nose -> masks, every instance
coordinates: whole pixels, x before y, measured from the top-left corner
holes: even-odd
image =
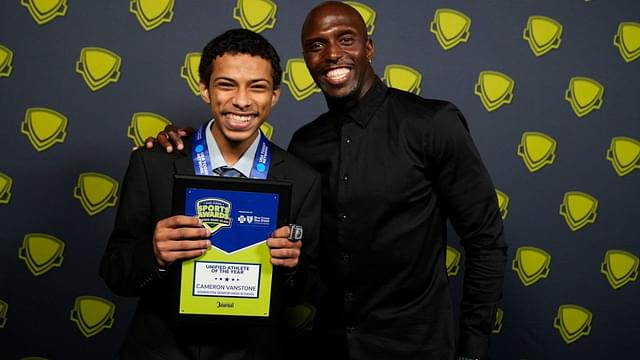
[[[327,59],[333,62],[336,62],[342,58],[344,53],[343,52],[342,48],[335,42],[329,42],[327,46]]]
[[[233,105],[239,109],[243,110],[251,106],[251,98],[247,89],[242,89],[241,87],[235,94],[235,95],[232,100],[233,100]]]

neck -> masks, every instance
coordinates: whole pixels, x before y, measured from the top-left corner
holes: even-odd
[[[364,83],[359,92],[354,93],[349,96],[338,98],[332,98],[325,95],[325,99],[330,110],[346,111],[351,109],[358,105],[358,104],[365,96],[375,83],[377,76],[373,71],[373,69],[370,69],[370,73],[364,81]]]
[[[242,141],[236,142],[232,141],[225,137],[222,133],[217,127],[213,126],[211,130],[214,138],[218,146],[225,161],[228,165],[233,166],[241,157],[244,153],[251,145],[255,139],[259,132],[257,132],[249,138]]]

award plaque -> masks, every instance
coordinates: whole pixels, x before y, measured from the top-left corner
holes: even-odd
[[[273,316],[272,303],[281,296],[275,282],[274,269],[270,261],[270,255],[266,240],[275,229],[288,223],[291,192],[291,184],[267,180],[243,179],[224,177],[174,175],[173,213],[199,217],[205,227],[211,231],[211,247],[201,256],[181,262],[178,266],[177,276],[178,280],[177,292],[178,318],[196,320],[234,319],[267,320]]]

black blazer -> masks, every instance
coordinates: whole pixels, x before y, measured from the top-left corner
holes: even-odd
[[[172,215],[172,186],[174,174],[194,174],[190,143],[187,139],[184,151],[167,154],[159,145],[151,149],[138,149],[131,154],[129,165],[122,185],[114,228],[100,265],[100,275],[115,294],[126,296],[135,296],[140,298],[127,336],[121,350],[121,359],[270,359],[280,357],[285,344],[285,335],[279,323],[269,327],[227,326],[220,328],[209,326],[186,326],[176,323],[171,298],[175,293],[166,274],[158,271],[152,245],[153,233],[157,222]],[[290,222],[303,225],[304,232],[302,256],[292,286],[285,293],[287,298],[300,293],[308,284],[306,280],[310,273],[314,272],[319,240],[321,200],[320,177],[312,168],[273,144],[271,163],[268,178],[293,183]]]

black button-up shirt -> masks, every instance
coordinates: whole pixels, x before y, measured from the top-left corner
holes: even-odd
[[[501,293],[506,253],[501,220],[494,187],[469,134],[465,119],[455,106],[445,101],[427,100],[409,93],[387,87],[378,80],[360,102],[352,109],[332,109],[294,133],[289,150],[319,171],[323,178],[323,215],[320,270],[327,292],[318,308],[315,326],[331,351],[327,358],[376,359],[452,359],[456,351],[452,305],[445,263],[446,245],[446,218],[450,220],[462,240],[466,256],[466,266],[458,348],[460,355],[482,358],[487,355],[488,339]]]

